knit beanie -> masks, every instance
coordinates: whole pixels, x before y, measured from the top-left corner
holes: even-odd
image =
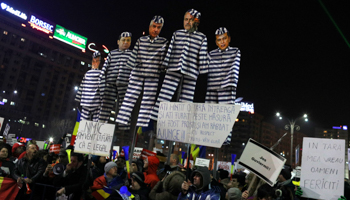
[[[133,180],[137,182],[140,186],[145,184],[144,182],[145,178],[143,173],[141,172],[133,172],[131,176],[133,177]]]
[[[227,191],[228,195],[228,200],[241,200],[242,195],[241,191],[237,188],[231,188]]]
[[[107,163],[104,168],[105,173],[108,173],[109,172],[111,168],[116,167],[117,167],[117,164],[112,161],[111,161]]]

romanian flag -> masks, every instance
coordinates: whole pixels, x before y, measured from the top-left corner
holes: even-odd
[[[232,176],[234,172],[234,164],[236,156],[236,154],[231,154],[231,175],[230,180],[232,180]]]
[[[77,109],[77,117],[76,122],[72,136],[70,145],[73,146],[74,146],[76,137],[78,130],[80,121],[81,115],[80,111]]]
[[[93,197],[94,196],[96,199],[97,200],[102,200],[106,199],[110,196],[113,191],[113,190],[106,187],[107,188],[99,189],[91,193]]]
[[[126,163],[127,171],[129,180],[130,178],[130,173],[129,158],[129,146],[123,146],[122,148],[124,151],[124,155]]]
[[[3,200],[13,200],[16,198],[17,194],[19,191],[19,189],[17,185],[17,182],[11,178],[4,177],[0,177],[0,199]]]

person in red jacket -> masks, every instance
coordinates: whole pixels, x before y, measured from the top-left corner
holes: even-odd
[[[145,171],[144,173],[145,179],[144,183],[147,184],[150,189],[152,189],[160,180],[158,176],[157,175],[157,171],[159,164],[159,160],[157,157],[153,156],[148,156],[147,159],[144,160],[144,167]]]

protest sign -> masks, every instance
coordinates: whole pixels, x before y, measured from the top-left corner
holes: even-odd
[[[171,141],[187,143],[220,148],[230,132],[231,131],[240,110],[241,105],[216,104],[192,103],[160,102],[157,126],[157,139],[169,140]]]
[[[52,153],[59,154],[60,150],[60,144],[52,144],[50,147],[49,152]]]
[[[225,170],[229,172],[230,175],[231,173],[231,162],[219,161],[217,163],[217,169],[215,170],[221,169]]]
[[[153,152],[146,149],[143,149],[141,152],[141,158],[144,159],[145,159],[149,156],[156,156],[157,154]]]
[[[74,147],[74,152],[83,153],[102,156],[109,156],[114,130],[114,125],[105,123],[101,123],[84,120],[82,120],[79,125]]]
[[[136,147],[134,149],[133,155],[133,159],[137,159],[141,157],[141,153],[143,149],[144,148]]]
[[[276,180],[282,169],[286,160],[285,158],[254,140],[250,138],[239,160],[239,164],[247,169],[251,172],[255,174],[266,182],[271,186],[275,185]]]
[[[7,123],[5,127],[5,129],[3,133],[3,137],[4,135],[6,137],[7,136],[10,129],[10,125]]]
[[[305,137],[303,139],[303,151],[300,186],[303,191],[302,197],[317,199],[337,200],[343,194],[344,190],[345,144],[345,140],[334,139],[309,138]]]
[[[3,124],[4,118],[0,117],[0,132],[1,130]]]
[[[195,166],[197,166],[208,167],[209,169],[210,159],[196,158],[195,162]]]

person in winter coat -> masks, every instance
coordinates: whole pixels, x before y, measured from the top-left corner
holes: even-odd
[[[278,199],[289,200],[294,200],[295,198],[295,191],[294,193],[295,186],[292,182],[291,177],[291,172],[289,168],[285,168],[287,169],[282,169],[279,176],[278,177],[278,181],[275,187],[276,190],[280,190],[280,192],[276,192],[280,195],[278,195]]]
[[[145,185],[146,183],[151,190],[159,181],[160,181],[157,175],[157,171],[159,164],[159,160],[157,157],[153,156],[148,156],[147,159],[144,160],[144,165],[145,173],[144,171],[145,181]]]
[[[181,191],[181,187],[182,183],[186,180],[186,176],[182,173],[178,171],[173,171],[172,173],[168,175],[161,181],[156,184],[153,188],[149,195],[150,199],[153,200],[164,200],[162,199],[171,200],[176,200],[178,196]]]
[[[144,182],[145,180],[145,178],[142,172],[135,172],[131,174],[131,184],[130,193],[134,195],[135,196],[134,200],[148,200],[149,189]]]
[[[208,169],[205,167],[198,167],[197,169],[192,172],[190,182],[188,182],[184,181],[181,187],[182,191],[178,196],[178,200],[192,199],[193,200],[204,200],[208,199],[215,200],[219,200],[220,198],[220,189],[216,186],[212,186],[210,182],[211,181],[210,177],[210,173]],[[191,186],[190,183],[194,183]]]

